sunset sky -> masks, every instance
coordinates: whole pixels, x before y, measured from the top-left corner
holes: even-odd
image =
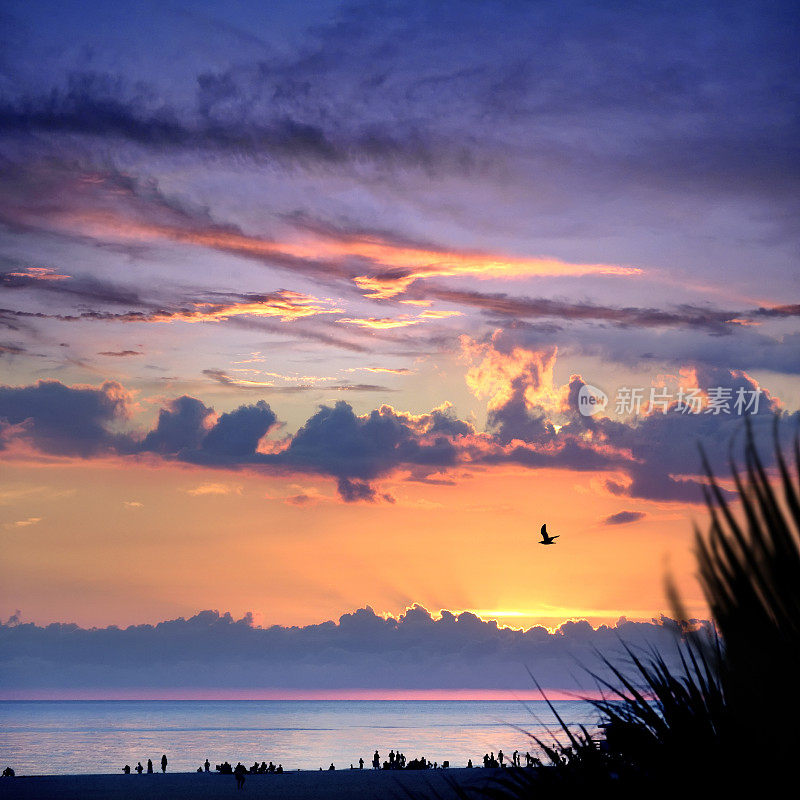
[[[396,618],[415,604],[521,627],[652,619],[667,611],[663,576],[674,574],[692,615],[707,613],[693,580],[692,523],[705,525],[698,442],[725,481],[728,444],[742,441],[743,421],[736,399],[759,399],[748,411],[763,434],[777,411],[788,437],[800,420],[800,306],[798,302],[799,78],[795,3],[731,2],[340,2],[10,2],[3,3],[0,76],[0,617],[30,623],[73,622],[83,627],[155,623],[214,609],[257,626],[309,626],[367,607]],[[584,383],[608,395],[605,410],[586,417],[578,405]],[[695,388],[701,413],[680,408],[679,394]],[[625,389],[641,389],[641,408],[619,405]],[[549,549],[537,544],[543,522],[560,539]],[[719,396],[731,403],[713,414]]]

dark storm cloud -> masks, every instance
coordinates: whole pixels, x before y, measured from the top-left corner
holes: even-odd
[[[276,415],[263,400],[213,418],[213,410],[195,398],[182,396],[160,410],[156,427],[137,442],[132,434],[114,434],[108,428],[128,415],[127,398],[119,384],[105,384],[99,389],[66,386],[54,380],[28,387],[0,389],[0,419],[6,441],[15,438],[30,442],[44,454],[88,456],[107,452],[130,456],[140,453],[156,453],[165,458],[198,465],[286,472],[306,472],[331,476],[337,480],[342,498],[347,501],[391,499],[378,494],[370,482],[405,466],[435,472],[459,463],[460,456],[457,431],[467,430],[466,423],[447,419],[443,411],[417,417],[401,414],[386,406],[362,417],[355,414],[351,406],[341,401],[330,407],[323,406],[291,438],[283,451],[268,453],[257,452],[258,441],[276,424]]]
[[[550,390],[546,373],[554,350],[526,351],[531,358],[509,379],[500,399],[491,404],[486,426],[496,441],[506,447],[488,449],[480,459],[485,463],[518,463],[532,468],[547,465],[571,469],[612,470],[627,476],[627,480],[607,480],[607,488],[615,495],[663,501],[702,502],[699,448],[703,449],[717,474],[728,475],[730,453],[738,454],[744,431],[744,416],[748,417],[758,441],[770,442],[773,419],[780,414],[786,420],[780,428],[783,439],[789,439],[800,421],[800,412],[782,414],[780,402],[743,371],[697,364],[686,388],[700,389],[706,396],[701,413],[692,413],[677,397],[677,386],[670,395],[665,412],[661,404],[649,409],[649,389],[641,389],[642,402],[635,410],[623,408],[620,413],[632,415],[620,421],[606,416],[583,416],[578,405],[579,390],[587,382],[573,374],[560,409],[542,405],[535,399],[540,389]],[[490,365],[507,357],[510,364],[519,366],[522,352],[515,332],[496,333],[488,350],[480,350]],[[706,398],[715,393],[728,398],[727,411],[711,412]],[[771,464],[770,447],[761,455]],[[612,396],[609,411],[615,411],[615,400]]]
[[[397,412],[387,405],[362,416],[356,415],[351,406],[343,401],[338,401],[333,407],[323,406],[296,432],[286,450],[269,459],[284,466],[332,475],[348,482],[339,484],[345,487],[344,497],[355,499],[372,499],[373,495],[362,485],[403,465],[428,466],[433,471],[457,464],[459,457],[458,448],[449,437],[435,431],[435,421],[430,417],[414,418]]]
[[[339,478],[337,482],[337,489],[340,495],[345,502],[357,502],[361,501],[374,502],[377,496],[376,490],[370,484],[363,481],[351,480],[347,478]]]
[[[662,501],[702,502],[701,483],[695,477],[699,472],[699,449],[706,453],[717,474],[727,475],[730,454],[738,452],[733,445],[742,443],[744,430],[743,417],[735,413],[686,413],[679,410],[677,399],[671,400],[667,414],[658,410],[628,423],[615,421],[605,417],[584,417],[578,411],[575,399],[583,380],[574,375],[570,385],[571,420],[559,433],[589,436],[596,442],[631,453],[633,460],[624,468],[630,479],[628,486],[609,480],[606,487],[614,494]],[[776,414],[780,414],[780,403],[745,373],[725,369],[697,368],[697,387],[706,392],[717,388],[729,390],[732,404],[741,390],[747,400],[757,391],[761,392],[757,411],[751,410],[747,416],[758,441],[771,441],[771,428]],[[781,429],[784,437],[789,438],[800,421],[800,412],[785,415],[786,420]],[[762,454],[768,464],[772,461],[771,451],[767,448]]]
[[[436,468],[456,463],[456,449],[441,435],[426,443],[419,423],[386,407],[364,418],[356,416],[349,405],[340,401],[334,408],[322,407],[292,438],[286,450],[276,454],[257,453],[258,442],[277,423],[276,415],[263,400],[213,418],[213,410],[195,398],[182,396],[160,410],[156,425],[138,444],[132,435],[112,433],[110,427],[128,416],[127,397],[119,384],[105,383],[100,389],[67,386],[57,381],[44,381],[30,387],[0,387],[0,421],[5,440],[16,438],[29,442],[44,454],[87,456],[113,453],[130,456],[139,453],[157,453],[163,457],[197,465],[309,472],[335,477],[345,501],[374,500],[379,497],[369,481],[407,463]]]
[[[338,621],[300,627],[255,627],[249,614],[237,621],[230,615],[206,610],[188,619],[181,618],[152,625],[83,629],[73,624],[53,624],[43,627],[13,618],[0,625],[0,687],[9,693],[40,689],[112,688],[287,688],[310,689],[364,688],[420,689],[424,688],[531,689],[528,667],[543,686],[562,689],[597,688],[583,667],[604,672],[597,652],[615,661],[622,656],[620,639],[637,649],[653,645],[670,661],[677,658],[678,625],[665,617],[651,622],[630,622],[622,618],[613,626],[592,627],[585,621],[567,622],[552,633],[542,627],[519,630],[499,627],[495,621],[485,621],[470,612],[456,614],[443,610],[438,619],[418,605],[395,617],[378,616],[369,606],[340,617]]]
[[[647,515],[643,512],[625,511],[621,511],[606,517],[603,521],[603,525],[620,525],[627,524],[639,521]]]
[[[357,415],[348,403],[339,400],[333,407],[323,406],[290,439],[287,448],[279,453],[259,455],[255,460],[261,464],[292,471],[304,471],[336,477],[341,497],[346,501],[379,499],[372,483],[399,470],[409,470],[415,480],[426,480],[429,476],[464,464],[483,465],[516,464],[531,468],[558,467],[583,471],[610,469],[626,471],[631,466],[630,459],[584,441],[581,435],[557,435],[551,423],[546,424],[547,436],[528,436],[529,428],[508,439],[495,433],[479,435],[471,424],[457,418],[451,411],[435,410],[431,413],[417,416],[405,414],[385,405],[364,415]],[[512,439],[518,440],[507,446]]]
[[[5,448],[15,439],[28,442],[44,454],[89,456],[107,454],[129,456],[153,452],[166,459],[196,465],[281,473],[307,473],[333,477],[345,502],[393,500],[376,489],[375,482],[404,470],[415,480],[425,480],[459,466],[493,466],[510,463],[528,468],[560,468],[577,471],[614,471],[628,480],[607,480],[607,488],[614,495],[668,501],[701,502],[698,445],[704,449],[716,471],[725,474],[730,444],[741,441],[743,419],[738,415],[683,414],[673,405],[666,414],[654,413],[628,422],[581,416],[575,401],[583,380],[573,375],[567,406],[555,417],[544,408],[523,401],[530,383],[516,381],[505,401],[491,410],[488,433],[480,433],[448,409],[436,409],[428,414],[410,415],[386,406],[358,416],[346,401],[319,408],[296,433],[268,452],[259,451],[259,442],[276,426],[277,416],[263,400],[214,417],[214,410],[188,395],[178,398],[160,410],[156,426],[143,436],[113,430],[128,416],[128,397],[120,385],[106,382],[101,388],[69,387],[56,381],[44,381],[30,387],[0,387],[0,420]],[[722,370],[698,370],[699,388],[724,387],[735,397],[738,391],[752,392],[760,387],[745,374]],[[780,406],[766,391],[750,420],[758,437],[764,439]],[[783,426],[784,432],[800,421],[800,413],[785,415],[792,424]]]
[[[208,465],[236,465],[247,462],[254,457],[259,441],[273,426],[277,420],[276,416],[263,399],[252,405],[243,405],[233,411],[221,414],[215,421],[213,410],[194,398],[183,396],[173,401],[168,408],[161,409],[156,428],[148,433],[137,449],[140,452],[154,452],[186,462]]]
[[[216,423],[208,432],[201,444],[202,452],[213,460],[234,460],[251,457],[255,454],[259,441],[277,421],[277,417],[265,401],[259,400],[251,406],[243,405],[233,411],[220,415]]]
[[[68,387],[56,380],[48,380],[26,387],[0,386],[0,429],[19,426],[20,434],[42,452],[56,455],[85,457],[127,449],[130,443],[128,437],[111,431],[110,426],[125,419],[127,415],[127,394],[117,382],[106,382],[100,387]]]
[[[156,427],[147,434],[139,448],[143,451],[150,451],[167,455],[176,455],[185,451],[196,451],[208,431],[206,423],[214,411],[196,399],[185,395],[171,401],[168,407],[160,410]]]

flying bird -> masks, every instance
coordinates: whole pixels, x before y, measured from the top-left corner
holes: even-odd
[[[554,540],[559,537],[559,535],[551,536],[547,534],[546,524],[542,524],[541,531],[542,541],[539,542],[539,544],[544,545],[549,545],[554,544]]]

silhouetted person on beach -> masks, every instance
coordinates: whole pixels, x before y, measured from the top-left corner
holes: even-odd
[[[236,779],[237,789],[242,789],[245,782],[245,778],[247,771],[245,766],[239,762],[233,772]]]
[[[373,764],[373,769],[380,769],[380,758],[378,750],[376,750],[373,757],[372,766]]]
[[[335,767],[333,763],[331,763],[328,769],[330,771],[335,771],[336,768]]]
[[[278,774],[282,774],[284,770],[283,769],[282,764],[279,763],[279,764],[275,771]]]
[[[364,760],[363,758],[359,758],[359,769],[363,770],[364,766]]]
[[[206,759],[204,765],[204,769],[207,774],[210,770],[210,763],[208,759]]]
[[[136,767],[135,769],[138,774],[141,775],[144,769],[141,763],[142,762],[138,762]]]
[[[131,769],[129,765],[126,764],[122,769],[123,773],[125,774],[129,774],[131,773]]]
[[[15,777],[15,771],[9,766],[4,769],[2,773],[2,777]]]
[[[498,758],[499,762],[501,768],[504,767],[504,754],[502,750],[499,750],[498,754]]]
[[[152,775],[153,771],[153,764],[152,759],[148,759],[147,764],[147,773]]]
[[[472,758],[468,759],[467,768],[473,768],[473,764],[471,759]]]
[[[161,759],[161,765],[162,773],[166,773],[167,767],[168,762],[167,757],[164,753]]]

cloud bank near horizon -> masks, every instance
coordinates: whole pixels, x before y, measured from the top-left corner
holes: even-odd
[[[623,655],[621,641],[637,649],[657,648],[669,660],[676,659],[680,625],[665,617],[648,622],[633,622],[621,617],[615,625],[593,628],[586,620],[564,622],[554,632],[540,626],[524,630],[498,626],[469,612],[455,614],[443,609],[436,617],[417,604],[396,617],[378,615],[368,606],[331,621],[300,627],[256,627],[250,613],[237,620],[228,613],[206,610],[188,619],[180,618],[149,625],[84,629],[72,624],[55,623],[44,627],[20,622],[17,616],[0,625],[0,694],[20,697],[38,690],[61,690],[66,697],[71,690],[180,689],[230,690],[241,689],[412,689],[534,690],[527,668],[545,688],[568,690],[598,689],[587,668],[606,676],[597,652],[615,660]]]

